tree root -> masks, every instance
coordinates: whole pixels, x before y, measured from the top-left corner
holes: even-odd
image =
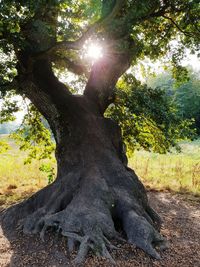
[[[123,222],[125,231],[127,235],[129,243],[134,244],[138,247],[145,251],[145,252],[151,256],[156,259],[161,259],[160,255],[158,253],[155,249],[155,247],[157,247],[161,250],[165,250],[168,246],[166,241],[154,227],[150,224],[148,222],[144,217],[140,216],[137,214],[132,210],[126,214],[126,215]]]
[[[115,214],[117,219],[121,222],[123,231],[126,235],[128,242],[140,248],[154,258],[161,259],[155,248],[164,249],[167,247],[165,239],[160,235],[159,231],[161,223],[161,219],[157,214],[149,205],[145,194],[141,188],[140,193],[132,190],[132,180],[127,178],[125,185],[121,185],[108,186],[106,180],[95,180],[95,176],[92,172],[92,177],[90,181],[82,182],[81,189],[63,188],[58,182],[58,187],[52,186],[54,190],[51,195],[48,191],[48,202],[46,196],[44,205],[37,205],[30,211],[31,202],[28,200],[19,205],[22,216],[21,220],[19,221],[24,233],[29,234],[40,233],[40,237],[44,242],[46,231],[51,228],[67,238],[67,245],[70,252],[79,246],[77,255],[74,261],[75,264],[83,263],[89,251],[99,256],[109,259],[112,264],[116,264],[109,251],[113,249],[118,249],[109,241],[112,239],[117,239],[124,242],[125,240],[120,237],[115,228],[114,223],[115,218],[111,214]],[[18,212],[17,208],[8,209],[7,220],[4,224],[8,224],[10,219]],[[40,193],[38,194],[39,200],[41,199]],[[36,196],[33,204],[37,202]],[[137,179],[134,183],[138,183]]]
[[[72,215],[70,221],[63,220],[63,218],[70,217],[70,214],[67,209],[63,211],[50,215],[45,215],[44,214],[44,209],[36,212],[33,216],[29,217],[27,221],[23,222],[24,224],[23,230],[25,233],[34,234],[37,232],[40,232],[40,238],[45,242],[45,234],[48,229],[53,227],[58,232],[59,232],[68,239],[68,248],[70,252],[74,249],[76,244],[79,243],[78,253],[74,261],[75,264],[80,264],[85,260],[89,250],[92,250],[97,256],[101,256],[110,260],[114,265],[115,262],[107,249],[117,249],[108,239],[105,235],[115,237],[117,235],[112,224],[111,230],[109,224],[110,224],[109,219],[105,222],[104,214],[100,214],[98,217],[97,211],[94,215],[90,214],[90,218],[85,225],[84,216],[85,218],[84,211],[81,217],[77,218],[80,214]],[[97,220],[96,215],[99,219],[99,223]],[[75,223],[79,220],[80,224]],[[102,221],[104,218],[104,222]],[[40,216],[44,215],[43,217]]]
[[[118,249],[110,243],[106,237],[102,235],[102,237],[98,236],[87,236],[89,235],[83,236],[83,237],[75,233],[67,232],[62,231],[62,235],[68,237],[68,241],[71,240],[79,242],[80,244],[78,253],[74,261],[75,265],[76,264],[82,263],[85,259],[87,255],[89,250],[91,249],[97,256],[101,256],[110,260],[112,262],[111,263],[115,264],[115,262],[111,255],[110,254],[107,248],[107,246],[110,248],[115,249],[113,248]],[[69,251],[72,248],[68,246]]]
[[[77,244],[79,244],[78,253],[74,261],[74,264],[79,264],[85,261],[87,255],[90,250],[97,255],[109,259],[112,264],[116,264],[109,251],[109,250],[118,249],[108,240],[111,238],[119,239],[124,241],[115,230],[111,217],[109,217],[104,207],[102,207],[102,212],[95,210],[91,211],[92,207],[89,207],[81,211],[74,207],[71,209],[70,204],[66,209],[54,214],[45,214],[45,209],[40,209],[27,219],[24,223],[23,231],[26,233],[34,233],[39,232],[42,240],[44,241],[46,231],[50,228],[53,228],[67,238],[68,249],[70,252],[74,250]],[[134,210],[130,210],[123,214],[123,227],[127,235],[128,242],[137,246],[154,258],[160,259],[160,254],[155,250],[155,246],[161,249],[166,249],[166,241],[159,233],[144,217],[139,215]]]

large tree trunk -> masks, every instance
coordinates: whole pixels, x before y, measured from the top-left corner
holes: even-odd
[[[38,57],[31,51],[27,49],[26,51],[19,51],[17,55],[18,61],[18,73],[19,93],[26,95],[38,109],[48,121],[53,132],[56,142],[57,176],[55,181],[25,201],[6,210],[4,214],[3,227],[17,227],[19,223],[23,229],[24,233],[39,233],[43,240],[47,228],[54,228],[68,238],[69,249],[72,249],[76,242],[80,242],[80,250],[75,261],[80,262],[85,258],[89,249],[112,260],[107,248],[111,245],[109,239],[119,238],[119,231],[132,243],[141,248],[153,257],[160,258],[154,247],[157,246],[164,247],[164,239],[159,233],[160,219],[154,210],[149,206],[147,197],[144,187],[134,172],[127,167],[127,160],[123,150],[120,128],[111,120],[104,118],[104,112],[108,106],[114,99],[113,89],[118,79],[129,67],[132,56],[129,50],[122,53],[112,53],[103,58],[93,65],[91,73],[83,95],[79,96],[72,95],[64,84],[60,83],[53,72],[50,60],[44,56]]]
[[[23,228],[24,233],[39,233],[43,240],[47,228],[54,228],[67,238],[70,251],[76,242],[80,242],[80,248],[75,262],[81,262],[85,257],[90,248],[98,254],[112,259],[106,247],[112,246],[108,240],[119,237],[118,231],[124,234],[128,241],[141,248],[153,257],[159,258],[159,255],[154,248],[156,246],[164,247],[164,239],[159,233],[160,221],[159,217],[153,209],[149,206],[147,196],[144,187],[134,172],[126,166],[127,161],[123,149],[120,131],[119,127],[112,121],[103,117],[91,100],[84,96],[75,96],[71,102],[70,109],[61,105],[60,113],[56,124],[60,126],[55,130],[57,143],[56,154],[58,171],[57,178],[54,182],[35,194],[29,199],[19,204],[8,209],[4,215],[4,226],[11,226],[17,227],[19,223]]]

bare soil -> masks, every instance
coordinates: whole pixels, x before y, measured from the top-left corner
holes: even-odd
[[[117,261],[115,266],[124,267],[134,266],[149,267],[153,266],[174,267],[200,267],[200,201],[187,201],[179,195],[163,192],[150,192],[149,197],[151,204],[162,217],[164,221],[161,232],[168,240],[169,244],[169,248],[161,253],[162,260],[153,260],[142,251],[126,243],[113,242],[119,249],[111,252],[112,257]],[[0,231],[0,267],[20,267],[24,266],[29,267],[31,266],[38,267],[44,266],[49,267],[73,266],[73,259],[75,258],[76,252],[69,254],[67,250],[66,239],[50,232],[46,236],[44,244],[38,236],[26,236],[20,231],[16,231],[12,233],[3,233],[2,228]],[[94,256],[90,255],[82,266],[89,267],[109,267],[114,265],[104,259],[100,259]]]

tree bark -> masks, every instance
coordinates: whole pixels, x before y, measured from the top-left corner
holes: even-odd
[[[114,101],[115,95],[115,86],[119,78],[130,66],[132,58],[132,54],[130,50],[125,52],[116,54],[112,52],[106,55],[95,64],[93,65],[90,76],[85,89],[84,94],[86,96],[97,104],[100,112],[103,114],[109,105]]]
[[[53,74],[47,61],[33,63],[32,88],[24,90],[30,98],[48,120],[54,131],[56,139],[57,177],[54,182],[38,192],[30,198],[6,210],[3,217],[3,227],[16,227],[20,225],[24,233],[31,234],[40,233],[41,238],[44,239],[45,233],[48,228],[53,228],[68,238],[68,246],[70,251],[78,241],[80,245],[76,259],[76,263],[82,262],[91,248],[96,254],[109,258],[113,262],[107,247],[113,248],[109,240],[120,236],[119,229],[129,242],[139,247],[153,257],[159,259],[160,257],[154,247],[158,245],[161,249],[165,247],[165,241],[159,232],[161,220],[153,209],[149,205],[145,189],[133,170],[127,167],[127,160],[123,150],[122,140],[119,127],[111,120],[105,118],[93,99],[86,94],[82,96],[72,96]]]

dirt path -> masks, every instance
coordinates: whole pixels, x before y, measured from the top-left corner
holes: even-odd
[[[179,196],[168,193],[149,192],[149,197],[153,207],[157,210],[165,221],[162,230],[163,235],[167,237],[170,247],[166,251],[161,253],[162,261],[152,260],[141,251],[127,244],[117,244],[119,250],[112,252],[112,256],[116,260],[117,266],[122,267],[136,266],[147,267],[155,266],[172,267],[200,267],[200,204],[186,201]],[[66,241],[64,238],[56,237],[51,234],[46,235],[46,242],[42,243],[38,237],[23,236],[23,234],[19,232],[13,234],[12,238],[7,239],[1,229],[0,234],[0,267],[20,267],[24,266],[28,267],[32,266],[37,267],[50,267],[73,266],[71,261],[74,257],[74,255],[69,255],[66,249]],[[90,256],[83,266],[88,267],[109,267],[113,265],[104,259],[100,260],[95,257]]]

